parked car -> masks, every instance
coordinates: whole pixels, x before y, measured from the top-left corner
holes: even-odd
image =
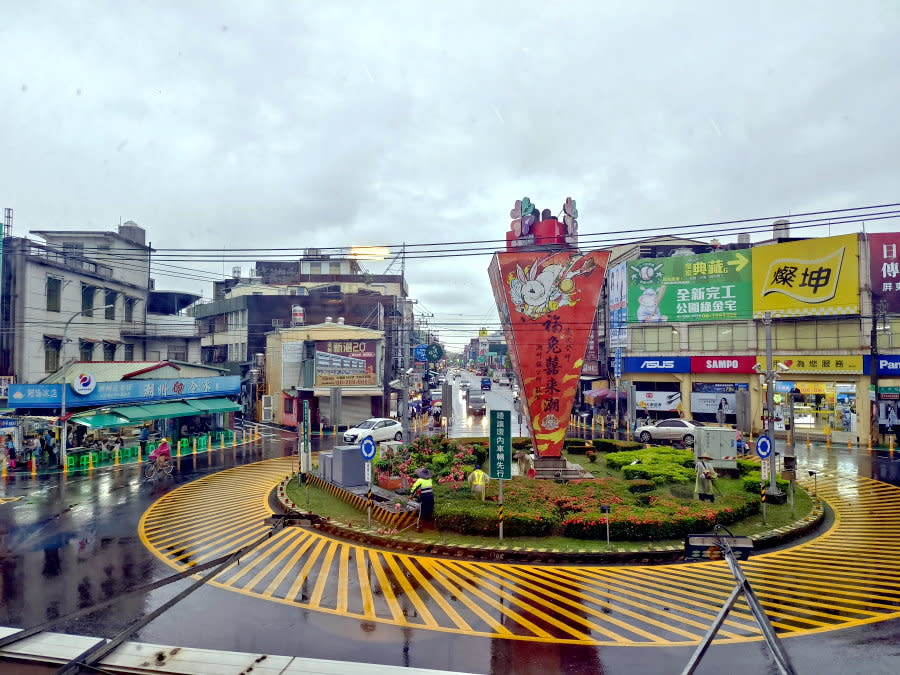
[[[387,418],[371,418],[347,430],[343,435],[343,441],[346,443],[357,443],[366,437],[371,437],[375,442],[393,440],[401,441],[403,439],[402,426],[398,420]]]
[[[467,390],[469,389],[471,385],[469,381],[465,380],[460,383],[460,388],[463,390]]]
[[[481,390],[492,390],[492,383],[490,377],[483,377],[480,382]]]
[[[653,424],[643,425],[636,428],[634,434],[634,438],[643,443],[648,443],[656,441],[671,441],[678,442],[685,446],[691,447],[694,445],[695,435],[694,428],[703,426],[702,422],[673,418],[659,421]]]

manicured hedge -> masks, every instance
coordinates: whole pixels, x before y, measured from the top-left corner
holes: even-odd
[[[728,525],[756,513],[759,509],[759,503],[749,495],[731,494],[713,504],[705,503],[685,504],[671,497],[650,497],[650,505],[646,507],[625,506],[614,507],[609,515],[610,538],[618,540],[654,540],[680,538],[687,534],[708,531],[717,523]],[[584,539],[606,539],[606,514],[595,511],[575,514],[562,521],[563,534],[568,537]]]
[[[482,502],[472,499],[468,492],[460,490],[460,494],[464,494],[470,497],[466,499],[454,499],[445,492],[435,494],[435,525],[438,530],[455,532],[463,534],[492,535],[498,533],[498,504],[493,501]],[[518,504],[504,504],[504,534],[508,536],[533,536],[538,537],[549,536],[559,527],[560,517],[552,506],[544,503],[536,503],[529,506]]]
[[[649,492],[653,491],[657,487],[655,483],[650,480],[644,479],[632,479],[627,481],[628,489],[633,494]]]
[[[761,491],[761,484],[762,482],[760,470],[757,471],[749,473],[743,478],[743,486],[744,490],[758,495]],[[776,477],[776,485],[782,492],[786,492],[789,488],[789,481]],[[766,484],[768,484],[768,476],[766,479]]]

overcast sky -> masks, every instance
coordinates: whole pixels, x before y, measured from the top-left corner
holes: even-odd
[[[120,219],[139,222],[156,248],[320,247],[502,239],[514,200],[527,195],[540,207],[558,211],[567,195],[577,199],[582,234],[900,201],[900,86],[900,2],[565,2],[430,1],[312,2],[44,2],[3,0],[0,135],[0,205],[15,208],[14,235],[37,229],[113,229]],[[486,273],[489,256],[408,261],[410,291],[448,342],[461,344],[481,325],[498,321]],[[158,287],[211,292],[211,284],[187,277],[201,266],[185,261],[184,277],[164,277],[155,269]],[[870,228],[881,231],[899,229],[893,220]],[[223,264],[206,267],[221,275]]]

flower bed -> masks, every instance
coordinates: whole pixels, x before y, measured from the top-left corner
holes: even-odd
[[[461,483],[473,468],[482,464],[486,460],[487,450],[483,446],[459,443],[442,436],[423,436],[417,438],[411,443],[395,449],[383,448],[381,457],[373,462],[378,484],[395,484],[398,479],[403,487],[410,487],[415,481],[415,471],[420,468],[429,468],[437,484],[454,483]]]

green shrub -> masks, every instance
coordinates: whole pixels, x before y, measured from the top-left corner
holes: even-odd
[[[622,468],[623,475],[626,480],[643,479],[651,481],[657,485],[668,483],[687,483],[695,480],[695,471],[674,463],[652,463],[650,464],[643,464],[629,465]]]
[[[594,439],[593,442],[594,449],[600,452],[615,452],[642,449],[643,445],[637,442],[611,439]]]
[[[642,464],[658,464],[669,463],[685,467],[692,467],[694,458],[691,450],[678,449],[665,446],[625,451],[613,452],[606,455],[606,462],[609,467],[619,469],[634,462]]]
[[[754,471],[759,471],[759,463],[748,460],[742,459],[737,460],[737,465],[740,475],[744,476]]]
[[[566,453],[574,455],[585,455],[588,449],[595,450],[597,449],[586,445],[570,444],[565,447]]]
[[[745,491],[759,495],[761,492],[761,475],[759,470],[746,474],[743,481],[743,487]],[[789,487],[789,482],[780,478],[776,478],[776,485],[782,492],[786,492]],[[768,484],[768,476],[766,479],[766,484]]]
[[[627,481],[628,491],[635,494],[640,493],[649,492],[655,489],[656,485],[653,481],[645,479],[632,479]]]
[[[436,496],[435,513],[435,525],[439,530],[456,532],[461,534],[492,535],[498,533],[498,504],[492,501],[482,502],[467,494],[468,499],[443,499]],[[542,537],[551,535],[559,524],[559,516],[551,506],[546,504],[535,504],[530,507],[504,505],[504,534],[512,537],[521,536]]]

